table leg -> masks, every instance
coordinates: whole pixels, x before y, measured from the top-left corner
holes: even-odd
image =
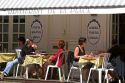
[[[102,70],[100,69],[98,70],[99,76],[99,83],[102,83]]]

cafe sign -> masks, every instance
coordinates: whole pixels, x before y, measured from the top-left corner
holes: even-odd
[[[90,44],[94,45],[98,43],[100,39],[101,31],[99,22],[95,19],[91,20],[88,24],[87,29],[87,38]]]
[[[42,26],[41,22],[37,19],[33,21],[31,25],[31,37],[35,43],[39,43],[42,37],[43,32],[42,27]]]

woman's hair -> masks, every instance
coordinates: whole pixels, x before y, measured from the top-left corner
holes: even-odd
[[[31,41],[32,42],[34,41],[31,39],[26,39],[26,45],[29,45]]]
[[[84,37],[80,37],[78,41],[78,44],[81,45],[86,42],[86,38]]]
[[[58,44],[59,48],[64,48],[65,44],[65,41],[63,40],[59,40]]]

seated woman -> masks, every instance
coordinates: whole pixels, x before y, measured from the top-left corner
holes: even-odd
[[[38,46],[34,43],[32,39],[26,39],[26,42],[28,46],[32,48],[33,51],[36,51],[38,48]]]
[[[59,40],[58,45],[58,49],[55,54],[56,55],[54,55],[48,58],[50,59],[47,60],[51,61],[52,64],[56,62],[57,59],[59,54],[63,52],[64,52],[64,48],[65,44],[64,40]],[[59,67],[62,66],[63,62],[62,58],[60,58],[58,64]]]
[[[84,49],[86,42],[86,38],[82,37],[80,37],[78,41],[78,47],[77,45],[74,51],[74,57],[73,66],[80,67],[82,67],[83,64],[85,64],[83,71],[83,79],[86,80],[87,80],[88,74],[89,74],[89,70],[92,66],[93,64],[89,62],[85,63],[78,63],[80,57],[83,56],[88,57],[92,57],[92,55],[91,54],[87,55],[85,53],[85,47]]]
[[[47,66],[50,64],[55,64],[59,54],[65,51],[64,49],[65,45],[65,44],[64,40],[59,40],[58,43],[58,49],[55,54],[55,55],[49,57],[48,61],[44,63],[42,67],[43,69],[42,68],[42,73],[43,73],[41,78],[44,78],[45,72],[46,74]],[[58,64],[57,64],[60,68],[63,64],[62,55],[59,59]]]
[[[74,51],[74,58],[73,65],[75,66],[79,66],[83,64],[78,64],[79,59],[81,56],[85,56],[85,51],[84,47],[86,42],[86,38],[82,37],[80,37],[78,41],[78,47],[77,45]]]
[[[38,75],[39,72],[38,71],[40,67],[40,65],[38,64],[31,64],[27,65],[24,67],[28,67],[28,72],[29,78],[38,78],[39,76],[38,77],[39,73]],[[30,48],[31,52],[30,50],[31,54],[35,54],[36,51],[38,47],[33,41],[32,39],[26,39],[26,45]]]

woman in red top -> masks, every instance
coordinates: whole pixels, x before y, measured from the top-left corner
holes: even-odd
[[[64,40],[59,40],[58,45],[58,49],[55,54],[55,55],[52,56],[48,59],[51,61],[53,62],[51,63],[55,63],[57,59],[59,54],[63,52],[64,52],[64,48],[65,44]],[[59,58],[58,64],[57,64],[59,67],[62,66],[63,63],[62,56]]]

